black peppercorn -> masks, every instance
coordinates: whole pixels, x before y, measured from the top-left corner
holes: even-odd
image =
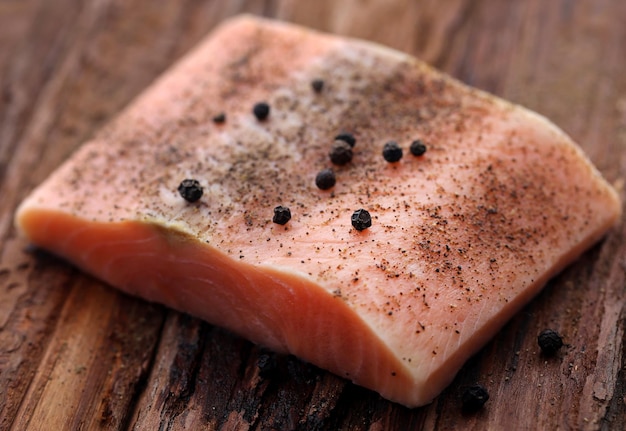
[[[203,193],[203,188],[197,180],[193,179],[184,179],[178,187],[178,191],[185,200],[189,202],[196,202],[202,197]]]
[[[416,140],[411,143],[410,148],[410,152],[415,156],[422,156],[426,151],[426,145],[420,140]]]
[[[351,146],[349,147],[354,147],[356,143],[356,140],[353,134],[347,132],[343,132],[335,136],[335,140],[338,140],[343,141],[349,144]]]
[[[320,93],[323,89],[324,85],[324,81],[321,79],[315,79],[311,82],[311,86],[313,90],[317,93]]]
[[[286,224],[291,218],[291,213],[288,207],[278,206],[273,209],[275,210],[274,211],[273,222],[282,225]]]
[[[352,149],[350,145],[344,141],[340,140],[336,140],[331,149],[329,156],[332,163],[338,165],[344,165],[348,163],[352,160],[353,154]]]
[[[471,386],[465,390],[462,396],[462,410],[466,413],[472,413],[480,410],[489,399],[489,395],[486,389],[482,385],[476,384]]]
[[[364,209],[359,209],[353,213],[351,218],[352,226],[356,229],[360,231],[371,227],[372,223],[371,216],[369,212]]]
[[[263,353],[259,355],[257,361],[257,365],[259,369],[259,375],[264,378],[270,378],[274,377],[277,373],[278,369],[278,363],[275,355],[270,353]]]
[[[550,329],[548,329],[541,332],[538,337],[538,343],[543,353],[549,356],[553,355],[563,346],[563,342],[561,336],[556,332]]]
[[[225,122],[226,121],[226,117],[225,113],[221,113],[216,115],[213,117],[213,122],[217,124],[221,124]]]
[[[384,145],[382,153],[385,160],[389,162],[396,162],[401,159],[403,154],[402,149],[397,142],[393,141],[389,141]]]
[[[259,102],[254,105],[253,109],[253,113],[258,120],[261,121],[265,120],[269,115],[270,111],[270,107],[267,103],[263,102]]]
[[[322,169],[317,175],[315,181],[317,187],[322,190],[327,190],[333,187],[336,183],[336,177],[334,172],[330,169]]]

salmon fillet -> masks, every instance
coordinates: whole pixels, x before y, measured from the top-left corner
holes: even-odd
[[[598,240],[620,217],[621,206],[617,195],[568,136],[539,115],[462,84],[407,55],[369,43],[319,33],[288,24],[244,16],[227,21],[158,80],[94,138],[83,146],[22,203],[15,216],[18,229],[33,243],[63,257],[122,291],[195,315],[279,352],[288,352],[375,391],[390,400],[412,407],[428,404],[449,384],[465,361],[480,348],[558,272]],[[330,161],[329,152],[339,132],[350,132],[356,140],[352,160],[341,166]],[[204,194],[194,203],[183,198],[177,189],[184,179],[196,179]],[[323,169],[333,169],[336,185],[324,190],[316,186],[316,175]],[[382,155],[385,142],[396,141],[404,153],[398,161],[389,162]],[[353,213],[361,208],[371,215],[371,226],[351,224]],[[282,225],[273,221],[275,207],[288,207],[292,217]],[[420,139],[428,150],[420,156],[409,153],[409,144]],[[266,102],[270,112],[252,112],[258,102]]]

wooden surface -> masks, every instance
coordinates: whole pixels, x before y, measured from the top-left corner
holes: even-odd
[[[464,367],[451,386],[429,406],[411,411],[290,357],[276,357],[231,334],[190,317],[122,295],[50,255],[29,248],[12,227],[12,214],[20,200],[83,142],[223,18],[244,11],[284,19],[328,31],[371,39],[411,53],[464,81],[547,115],[578,142],[605,176],[622,191],[626,160],[626,3],[621,0],[406,0],[289,1],[175,0],[1,0],[0,13],[0,429],[171,429],[276,430],[543,429],[624,429],[626,421],[625,302],[626,249],[624,223],[557,278]],[[465,386],[480,381],[492,396],[484,409],[475,415],[461,414],[460,396]],[[564,335],[567,346],[554,359],[540,356],[535,337],[544,328],[554,328]]]

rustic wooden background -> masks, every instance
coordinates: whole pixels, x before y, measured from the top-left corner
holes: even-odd
[[[305,430],[594,429],[624,429],[626,421],[625,300],[626,251],[624,223],[616,227],[606,239],[560,275],[460,372],[453,384],[430,406],[410,411],[295,359],[270,355],[242,339],[190,317],[122,295],[50,255],[29,248],[14,230],[11,217],[19,201],[69,154],[225,17],[244,11],[292,21],[323,30],[370,39],[410,52],[465,82],[527,106],[551,118],[577,140],[606,177],[622,191],[626,160],[626,3],[622,0],[392,0],[264,0],[0,0],[0,429],[140,429]],[[480,413],[466,416],[460,410],[460,395],[466,386],[478,381],[487,387],[492,397]],[[546,327],[562,332],[568,346],[550,360],[539,354],[535,336]],[[258,358],[271,361],[260,373]]]

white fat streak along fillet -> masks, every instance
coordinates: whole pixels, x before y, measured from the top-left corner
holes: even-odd
[[[542,117],[460,83],[403,54],[368,43],[325,35],[295,26],[248,17],[229,20],[148,89],[112,123],[80,149],[25,200],[16,215],[17,226],[34,243],[60,255],[124,291],[186,311],[281,352],[289,352],[410,407],[429,403],[452,379],[464,362],[474,353],[557,272],[594,244],[621,215],[618,196],[566,135]],[[331,191],[317,190],[314,181],[317,171],[331,166],[327,156],[335,135],[345,129],[357,137],[353,162],[336,168],[337,184]],[[206,193],[198,203],[188,204],[176,192],[183,178],[198,178]],[[366,208],[373,217],[372,227],[360,232],[349,225],[353,210]],[[397,163],[386,163],[380,152],[388,140],[400,142],[405,156]],[[274,206],[289,206],[293,217],[284,227],[271,222]],[[266,100],[272,108],[268,120],[260,122],[251,114],[253,104]],[[423,157],[409,155],[409,142],[419,138],[429,146]],[[324,90],[315,94],[310,82],[324,78]],[[216,125],[211,118],[224,111],[227,121]]]

